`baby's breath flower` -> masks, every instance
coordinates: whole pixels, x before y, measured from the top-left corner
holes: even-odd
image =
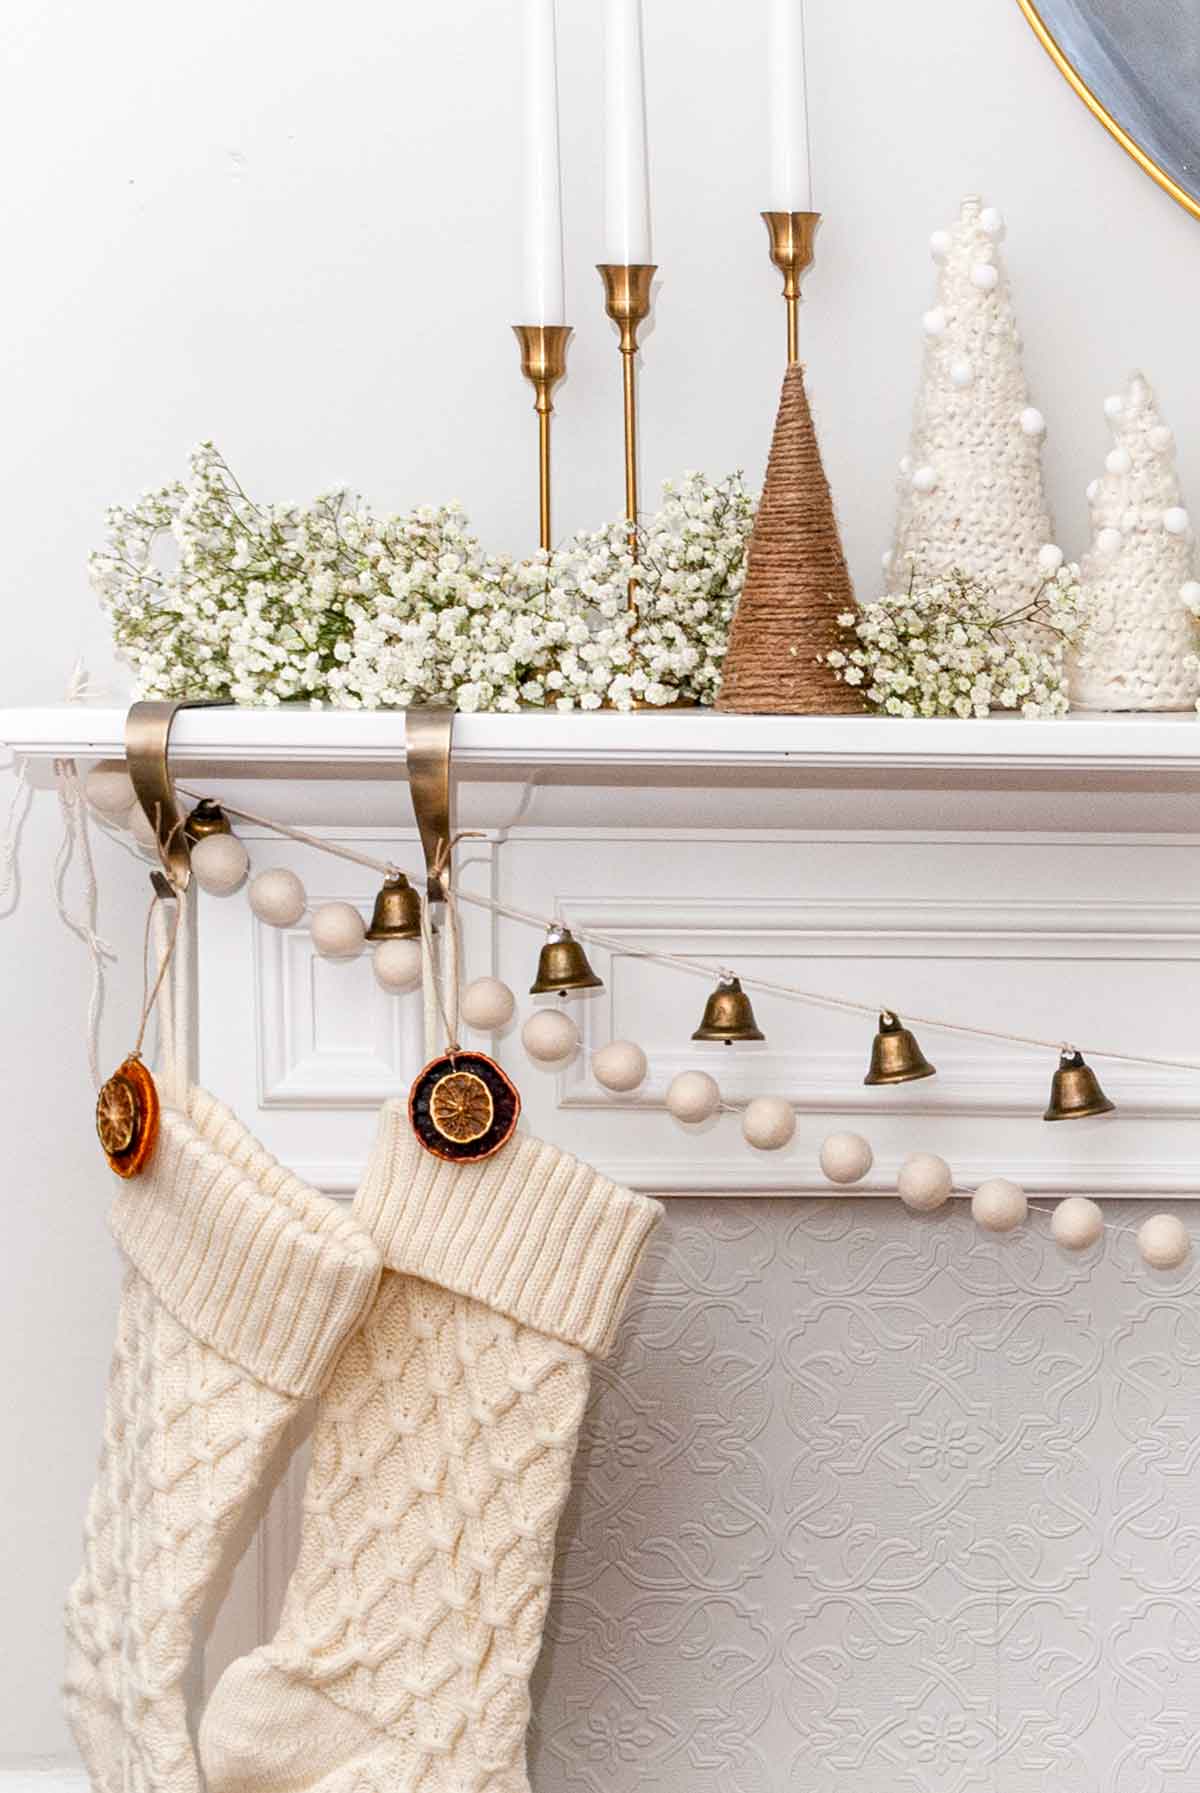
[[[1065,564],[1046,579],[1032,601],[1007,604],[985,583],[960,572],[925,581],[914,563],[906,591],[880,598],[838,617],[846,648],[830,650],[823,658],[841,681],[861,689],[868,706],[882,713],[901,716],[986,716],[994,709],[1018,710],[1026,716],[1058,716],[1067,712],[1066,655],[1083,637],[1078,566]]]

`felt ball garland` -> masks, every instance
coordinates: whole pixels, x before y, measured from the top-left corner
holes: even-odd
[[[251,877],[247,894],[252,913],[266,925],[282,929],[298,926],[307,913],[315,952],[329,960],[347,960],[359,956],[367,942],[365,921],[354,904],[334,899],[311,908],[304,883],[291,869],[275,866]],[[722,1110],[740,1106],[742,1134],[750,1147],[763,1153],[783,1149],[795,1138],[797,1119],[792,1103],[776,1095],[758,1095],[741,1104],[726,1104],[717,1081],[705,1070],[687,1070],[673,1076],[663,1100],[669,1114],[686,1128],[697,1128]],[[90,807],[111,824],[126,828],[146,855],[157,853],[156,834],[136,800],[127,772],[108,764],[89,772],[85,788]],[[207,834],[192,845],[191,862],[197,885],[213,896],[226,897],[242,887],[249,873],[249,855],[234,834]],[[902,1162],[896,1178],[896,1195],[915,1217],[933,1215],[955,1195],[951,1166],[938,1154],[917,1151]],[[522,1045],[532,1062],[561,1069],[580,1047],[579,1027],[562,1005],[534,1009],[521,1028]],[[978,1185],[971,1198],[971,1217],[982,1232],[1001,1236],[1018,1230],[1034,1210],[1019,1184],[998,1175]],[[1180,1269],[1191,1258],[1192,1242],[1186,1226],[1176,1215],[1152,1214],[1136,1230],[1137,1250],[1147,1267],[1162,1272]],[[1081,1253],[1097,1243],[1107,1230],[1102,1209],[1090,1198],[1071,1195],[1048,1210],[1051,1236],[1062,1249]],[[602,1088],[621,1095],[642,1087],[650,1068],[643,1048],[632,1040],[613,1040],[591,1052],[591,1072]],[[492,1033],[508,1025],[517,1010],[513,991],[500,979],[486,975],[470,982],[462,992],[459,1014],[467,1026]],[[418,988],[425,972],[419,940],[393,937],[372,940],[374,975],[382,989],[398,994]],[[848,1188],[861,1182],[875,1165],[870,1141],[854,1132],[833,1132],[820,1143],[818,1164],[832,1186]],[[1163,514],[1163,528],[1180,534],[1191,528],[1187,513],[1181,509]],[[1039,555],[1041,569],[1052,573],[1062,551],[1048,544]],[[1020,420],[1028,434],[1041,433],[1042,418],[1030,408]],[[1063,1065],[1078,1072],[1083,1060],[1064,1047]],[[1184,589],[1185,600],[1200,599],[1200,581]]]

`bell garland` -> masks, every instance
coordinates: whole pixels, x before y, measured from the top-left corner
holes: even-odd
[[[495,1059],[453,1044],[421,1070],[410,1091],[409,1113],[414,1132],[427,1152],[448,1162],[475,1163],[502,1149],[516,1128],[522,1101],[515,1085]],[[317,906],[309,920],[315,949],[325,957],[349,959],[373,939],[377,979],[386,990],[412,989],[422,981],[422,950],[411,929],[423,914],[421,899],[401,873],[389,865],[369,931],[354,905],[336,901]],[[157,1089],[139,1054],[142,1036],[174,944],[173,936],[144,1010],[136,1047],[101,1088],[97,1106],[97,1131],[110,1163],[119,1176],[134,1177],[154,1151],[159,1112]],[[1191,1257],[1191,1236],[1174,1214],[1153,1214],[1138,1228],[1110,1227],[1096,1201],[1072,1195],[1049,1210],[1051,1235],[1064,1250],[1087,1250],[1108,1230],[1135,1232],[1142,1261],[1156,1270],[1178,1269]],[[873,1044],[866,1085],[902,1084],[936,1074],[914,1036],[894,1011],[884,1009]],[[1065,1044],[1054,1076],[1045,1121],[1097,1117],[1115,1110],[1080,1051]],[[735,974],[723,972],[693,1038],[731,1043],[763,1041],[749,998]],[[581,991],[604,987],[568,928],[553,923],[542,951],[532,993]],[[191,857],[195,881],[212,894],[229,895],[246,874],[245,849],[219,824],[201,832]],[[277,866],[260,872],[249,884],[249,905],[263,923],[277,927],[298,926],[309,907],[305,888],[294,872]],[[897,1175],[897,1196],[915,1214],[933,1214],[956,1195],[950,1164],[934,1153],[914,1153]],[[579,1028],[563,1006],[536,1008],[521,1028],[529,1057],[550,1066],[565,1064],[580,1046]],[[1032,1210],[1023,1190],[1006,1178],[992,1178],[971,1195],[972,1217],[981,1230],[1002,1234],[1018,1227]],[[716,1080],[703,1070],[676,1074],[665,1094],[667,1112],[684,1125],[701,1126],[726,1107]],[[757,1150],[781,1150],[795,1135],[795,1111],[785,1098],[763,1095],[741,1105],[743,1137]],[[862,1182],[873,1166],[872,1146],[859,1134],[834,1132],[820,1145],[819,1166],[830,1184],[847,1188]],[[592,1052],[592,1069],[600,1085],[620,1094],[636,1090],[648,1074],[645,1052],[635,1042],[618,1039]],[[501,980],[490,976],[474,980],[462,994],[462,1013],[469,1025],[491,1031],[508,1024],[516,1010],[514,994]],[[88,795],[108,821],[132,825],[125,777],[109,802],[113,773],[90,774]],[[325,844],[265,818],[249,817],[317,848]],[[225,821],[218,804],[206,807]]]

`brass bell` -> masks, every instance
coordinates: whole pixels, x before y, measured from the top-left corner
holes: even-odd
[[[1099,1115],[1114,1111],[1115,1105],[1104,1093],[1095,1074],[1076,1050],[1064,1049],[1053,1078],[1049,1105],[1042,1118],[1048,1122]]]
[[[726,1043],[762,1041],[766,1038],[757,1025],[751,1002],[736,976],[723,976],[707,1000],[701,1024],[691,1037],[698,1041],[718,1041]]]
[[[208,836],[218,834],[232,834],[232,829],[229,820],[219,803],[212,799],[201,798],[185,819],[183,833],[192,844]]]
[[[898,1017],[890,1011],[880,1013],[878,1030],[873,1041],[869,1070],[863,1081],[867,1086],[892,1085],[934,1076],[936,1069],[925,1057],[913,1033],[902,1025]]]
[[[530,994],[566,993],[571,990],[603,988],[602,979],[595,974],[581,945],[566,927],[554,927],[540,952],[536,977],[530,988]]]
[[[370,926],[366,931],[366,939],[372,941],[419,938],[421,930],[421,903],[419,893],[410,884],[405,874],[398,872],[386,879],[375,900]]]

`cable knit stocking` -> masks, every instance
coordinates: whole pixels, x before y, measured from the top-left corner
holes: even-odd
[[[375,1306],[341,1359],[319,1407],[298,1562],[274,1642],[226,1670],[204,1715],[199,1746],[211,1793],[318,1793],[528,1793],[524,1754],[529,1678],[541,1646],[554,1550],[589,1380],[588,1354],[608,1351],[643,1247],[661,1209],[549,1146],[523,1136],[481,1165],[455,1167],[427,1156],[412,1137],[403,1104],[384,1109],[378,1143],[353,1212],[383,1251],[385,1269]]]
[[[341,1210],[281,1168],[219,1103],[192,1089],[186,1114],[164,1107],[158,1143],[146,1172],[119,1187],[110,1224],[131,1265],[122,1296],[106,1406],[101,1464],[86,1518],[84,1566],[67,1599],[66,1706],[76,1739],[98,1793],[199,1793],[200,1778],[187,1723],[182,1683],[190,1661],[195,1617],[260,1471],[300,1399],[319,1390],[344,1339],[371,1302],[378,1280],[379,1254],[368,1236]]]

